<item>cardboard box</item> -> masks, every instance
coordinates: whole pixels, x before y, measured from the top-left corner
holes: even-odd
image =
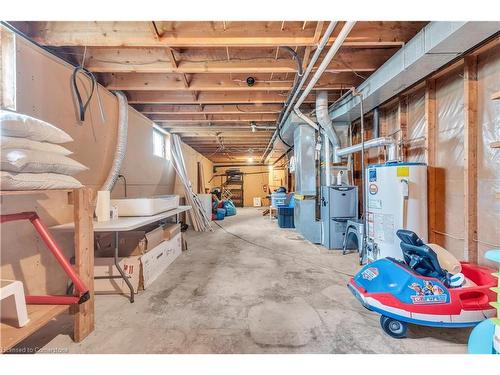
[[[121,257],[138,256],[144,254],[158,245],[165,239],[164,228],[155,226],[155,227],[137,231],[119,232],[119,256]],[[98,244],[97,255],[101,257],[111,257],[114,255],[115,241],[115,234],[113,233],[96,234],[96,244]]]
[[[145,289],[150,286],[181,253],[181,234],[177,233],[172,239],[165,241],[154,249],[141,256],[142,274],[142,288]]]
[[[169,240],[173,238],[178,234],[181,233],[181,225],[179,224],[166,224],[164,227],[164,232],[163,230],[164,238],[165,240]]]
[[[178,233],[172,239],[163,241],[155,247],[140,256],[132,256],[120,258],[118,262],[128,277],[134,289],[135,293],[150,286],[181,253],[182,234]],[[96,293],[113,293],[128,294],[129,290],[124,280],[120,278],[114,279],[98,279],[94,280],[94,288]],[[114,261],[112,257],[104,257],[100,258],[95,258],[94,273],[95,276],[100,276],[119,275],[118,271],[114,265]]]

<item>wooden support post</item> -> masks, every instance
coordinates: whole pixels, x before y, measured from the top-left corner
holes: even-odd
[[[401,97],[398,104],[398,120],[400,131],[400,140],[401,154],[404,161],[407,161],[407,147],[406,143],[407,139],[407,101],[406,97]]]
[[[477,77],[477,56],[471,55],[464,58],[464,112],[465,116],[464,133],[464,206],[465,220],[464,243],[464,257],[470,262],[478,264],[478,251],[476,239],[477,235],[477,133],[478,129],[477,112],[478,86]]]
[[[75,230],[74,234],[75,258],[75,264],[76,270],[82,281],[88,286],[90,294],[90,299],[83,304],[75,306],[74,311],[74,342],[80,342],[94,330],[94,246],[93,223],[92,196],[92,191],[88,188],[82,188],[80,189],[75,189],[73,193],[74,215]]]
[[[430,243],[436,243],[436,233],[433,231],[436,230],[436,157],[436,87],[435,80],[431,79],[426,81],[425,102],[426,135],[426,161],[428,165],[428,239]]]

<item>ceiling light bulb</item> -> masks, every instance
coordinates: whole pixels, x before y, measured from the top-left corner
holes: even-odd
[[[248,157],[247,161],[249,162],[247,163],[253,163],[254,160],[253,157]]]

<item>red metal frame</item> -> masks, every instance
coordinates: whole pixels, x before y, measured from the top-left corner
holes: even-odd
[[[26,296],[26,304],[46,304],[65,305],[80,304],[88,300],[90,296],[88,289],[73,268],[70,263],[65,257],[55,240],[41,220],[36,212],[23,212],[20,213],[0,215],[0,223],[24,220],[29,220],[32,224],[39,235],[64,271],[72,281],[78,293],[77,296],[42,295],[40,296]]]

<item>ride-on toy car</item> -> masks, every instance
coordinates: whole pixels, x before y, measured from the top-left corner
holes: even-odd
[[[396,339],[406,337],[408,323],[427,326],[444,327],[462,327],[473,326],[488,318],[495,316],[495,310],[489,303],[496,299],[496,295],[490,288],[496,286],[496,280],[492,274],[494,270],[465,262],[456,262],[459,269],[455,269],[453,274],[442,268],[438,259],[438,255],[413,232],[406,230],[398,230],[397,235],[401,240],[404,262],[391,258],[383,258],[365,266],[349,281],[348,287],[365,308],[381,314],[380,323],[385,332]]]

